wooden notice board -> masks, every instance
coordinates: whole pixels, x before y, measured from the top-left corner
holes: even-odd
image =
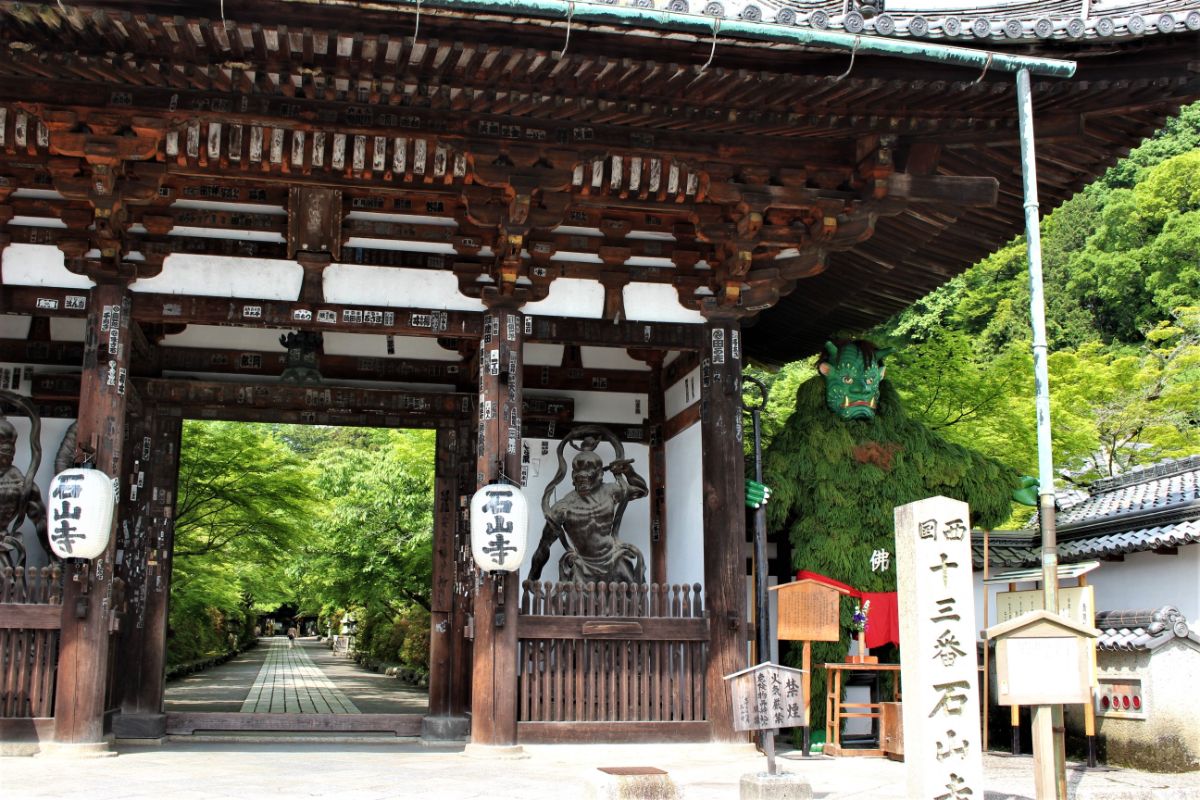
[[[798,641],[837,641],[840,637],[840,598],[847,591],[809,579],[802,579],[770,588],[778,593],[778,639]]]

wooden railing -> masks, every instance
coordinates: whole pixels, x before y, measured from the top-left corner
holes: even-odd
[[[705,672],[709,634],[700,586],[644,584],[560,584],[524,582],[521,601],[518,634],[520,640],[518,718],[521,722],[624,723],[697,723],[706,720]]]
[[[58,654],[58,643],[61,620],[62,577],[60,567],[20,568],[5,567],[0,574],[0,718],[43,718],[53,716],[53,700]]]

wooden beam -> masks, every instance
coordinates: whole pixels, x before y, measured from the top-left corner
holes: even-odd
[[[200,412],[201,417],[219,418],[224,409],[232,409],[339,413],[369,413],[413,420],[451,420],[472,414],[475,399],[471,394],[366,389],[353,387],[279,385],[257,385],[160,379],[139,379],[136,383],[148,400],[169,406],[185,407]]]
[[[937,175],[914,175],[906,173],[894,173],[887,179],[888,193],[890,197],[903,198],[913,202],[940,203],[949,205],[955,208],[992,207],[997,204],[999,181],[992,177],[968,177]]]
[[[532,744],[555,744],[644,743],[648,744],[706,742],[712,739],[712,725],[706,721],[682,721],[678,722],[519,722],[518,731],[521,741]]]
[[[315,306],[296,301],[266,301],[259,299],[140,294],[133,295],[133,317],[142,323],[219,325],[348,332],[423,337],[480,339],[482,313],[330,304]],[[584,342],[596,346],[656,348],[666,350],[698,350],[702,337],[702,326],[693,324],[648,322],[618,322],[561,317],[527,316],[525,342],[571,344]],[[35,314],[39,301],[56,304],[56,316],[81,317],[86,314],[87,292],[66,289],[6,286],[11,313]]]
[[[701,417],[701,403],[697,402],[688,406],[666,421],[663,427],[664,440],[670,440],[699,421]]]

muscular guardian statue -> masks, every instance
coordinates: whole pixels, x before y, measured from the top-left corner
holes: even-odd
[[[33,462],[25,474],[14,465],[17,435],[16,428],[0,413],[0,538],[0,552],[14,568],[24,566],[26,558],[26,549],[20,529],[26,518],[33,522],[38,538],[47,554],[51,552],[48,546],[46,512],[39,487],[32,480],[40,458],[40,447],[35,443],[32,448]],[[25,410],[33,422],[33,436],[36,441],[40,427],[33,408],[26,399],[5,391],[0,399]]]
[[[645,565],[643,553],[635,546],[618,539],[621,518],[628,501],[648,496],[646,481],[634,471],[631,459],[624,459],[617,440],[598,426],[586,426],[597,429],[615,442],[618,458],[606,466],[594,449],[598,441],[585,433],[580,452],[572,459],[572,481],[575,489],[551,506],[548,499],[563,472],[550,485],[542,502],[546,521],[540,542],[533,556],[529,579],[538,581],[549,557],[550,549],[556,538],[563,543],[565,551],[559,562],[559,581],[580,583],[597,582],[645,583]],[[612,472],[616,481],[603,482],[604,471]],[[563,445],[581,435],[577,429],[569,435]]]

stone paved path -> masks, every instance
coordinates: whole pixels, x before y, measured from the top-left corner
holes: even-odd
[[[309,656],[302,643],[292,647],[287,639],[273,638],[262,641],[259,646],[267,648],[265,660],[241,708],[244,713],[327,713],[358,714],[359,709],[317,666]]]
[[[364,669],[351,659],[333,653],[326,644],[311,638],[298,639],[295,650],[288,651],[286,637],[262,637],[257,646],[240,654],[227,663],[169,682],[166,691],[166,709],[168,713],[208,712],[311,713],[425,713],[428,707],[428,691],[402,685],[395,679]]]

